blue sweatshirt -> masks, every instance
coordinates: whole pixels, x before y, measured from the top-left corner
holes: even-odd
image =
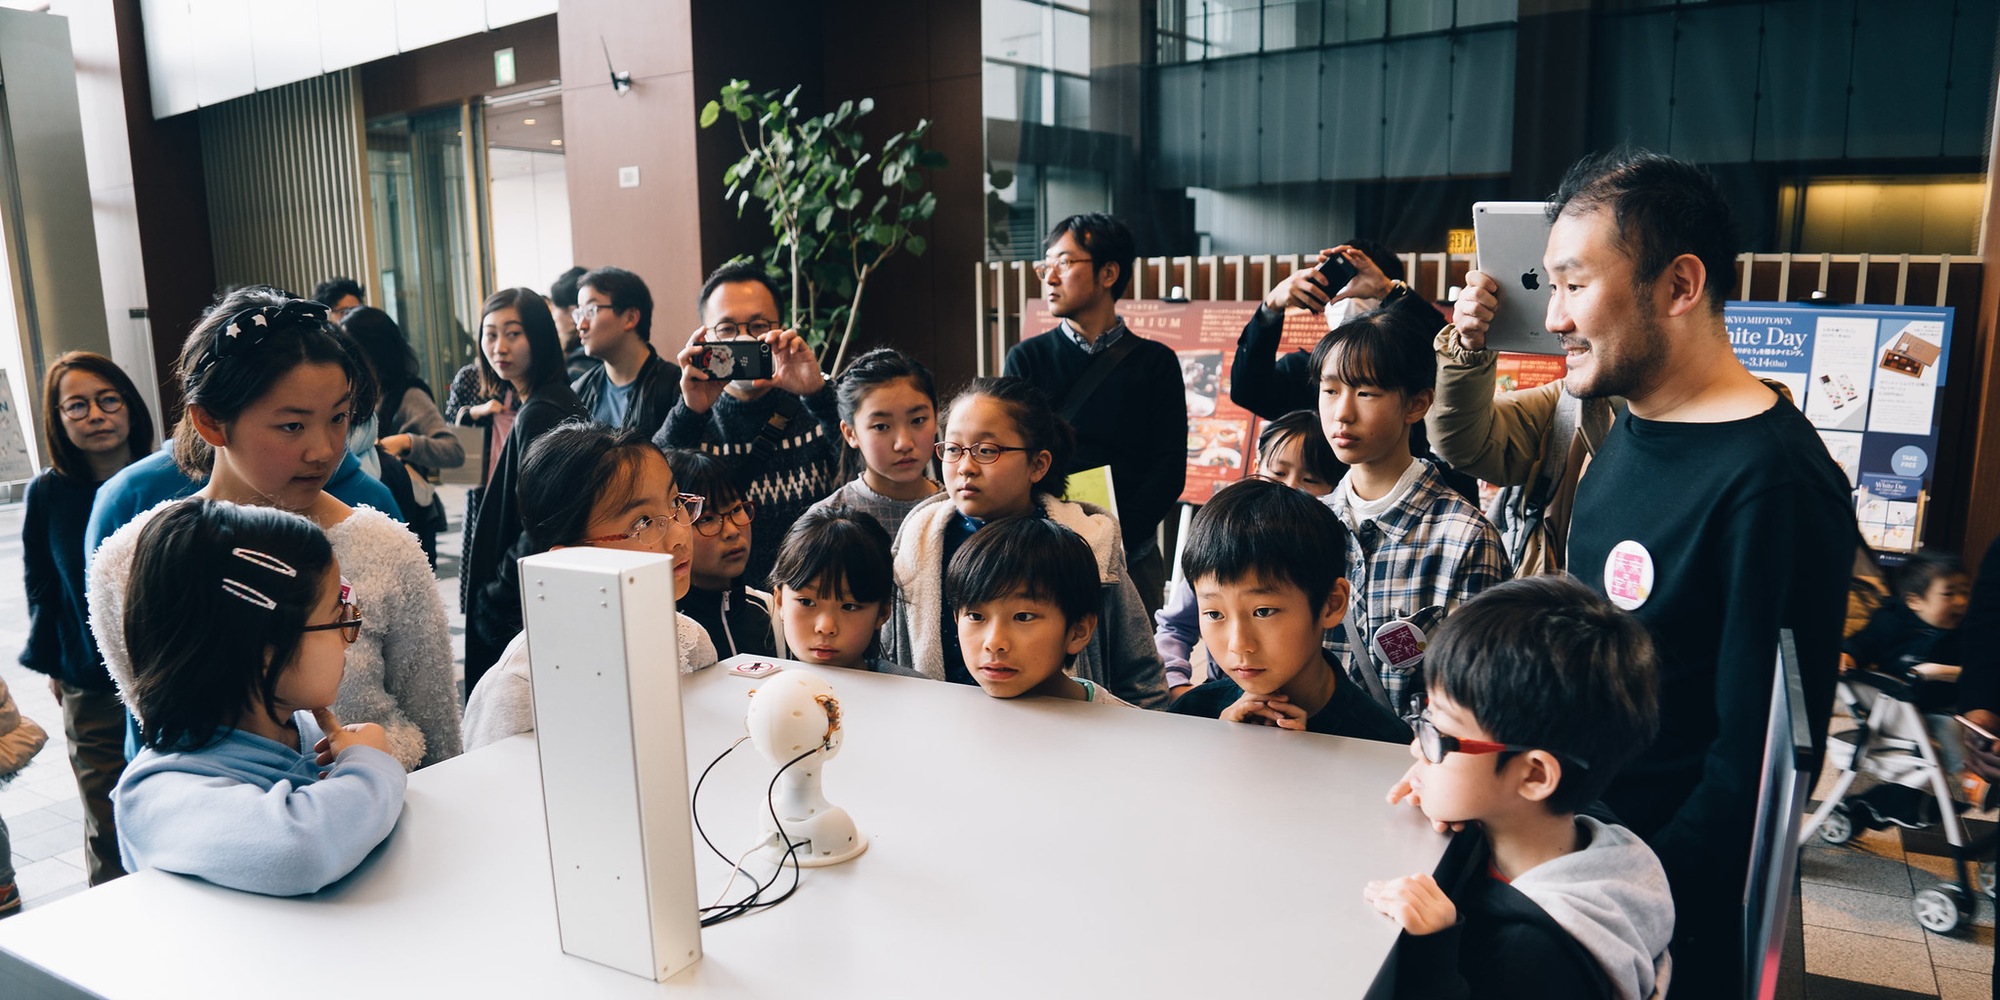
[[[190,753],[144,749],[126,768],[112,796],[121,858],[126,871],[153,868],[196,876],[230,888],[278,896],[312,893],[347,875],[391,832],[400,814],[407,780],[402,766],[388,754],[366,746],[344,749],[321,779],[312,748],[324,734],[308,712],[294,714],[300,745],[294,748],[238,730],[228,730],[218,743]]]
[[[137,515],[166,500],[192,495],[207,483],[188,478],[174,462],[170,445],[131,463],[100,486],[91,510],[84,541],[85,566],[103,541]],[[344,454],[339,466],[323,490],[350,506],[369,506],[401,522],[401,509],[386,486],[364,472],[352,454]]]

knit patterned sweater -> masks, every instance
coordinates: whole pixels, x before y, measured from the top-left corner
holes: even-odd
[[[841,444],[835,389],[830,382],[820,391],[804,398],[774,389],[749,402],[724,393],[706,415],[689,410],[684,399],[675,404],[653,442],[661,448],[697,449],[720,458],[738,477],[752,460],[752,446],[774,412],[782,408],[790,417],[770,456],[743,492],[759,508],[748,562],[741,583],[763,590],[787,528],[815,503],[832,492],[838,483],[838,463]]]
[[[435,582],[416,538],[402,524],[371,508],[357,507],[347,519],[325,531],[343,576],[352,585],[364,619],[358,641],[346,646],[345,669],[333,711],[343,723],[374,722],[387,729],[392,756],[408,770],[445,760],[461,753],[460,716],[447,619]],[[89,567],[88,598],[91,628],[122,696],[128,692],[135,672],[123,629],[125,595],[140,533],[167,503],[140,514],[105,540]]]

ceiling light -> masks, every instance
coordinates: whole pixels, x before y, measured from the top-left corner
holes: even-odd
[[[523,118],[523,124],[527,126],[532,126],[537,124],[537,119],[533,118]]]
[[[558,138],[550,140],[551,145],[559,147],[563,145],[563,140]]]

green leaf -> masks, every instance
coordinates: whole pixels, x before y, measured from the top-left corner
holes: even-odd
[[[748,191],[744,191],[737,197],[737,205],[739,218],[744,211],[751,193]]]
[[[918,160],[919,165],[925,169],[932,170],[943,169],[949,165],[948,157],[941,152],[925,149],[920,154]],[[1012,175],[1009,172],[1010,181]]]
[[[882,171],[882,179],[885,187],[892,187],[902,182],[905,175],[905,166],[899,162],[892,160],[884,163]]]
[[[934,192],[926,192],[919,200],[916,205],[917,210],[923,218],[928,218],[934,213],[936,206],[936,197]]]
[[[1003,169],[996,169],[990,172],[991,185],[996,189],[1004,189],[1014,184],[1015,176],[1014,171]]]
[[[834,207],[829,205],[819,209],[815,216],[814,225],[817,231],[823,232],[828,228],[832,221],[834,213]]]
[[[795,101],[802,88],[802,84],[794,86],[791,91],[785,94],[782,103],[785,107],[790,108],[795,104]]]
[[[922,187],[922,179],[920,175],[912,173],[905,175],[902,179],[902,187],[907,191],[914,192],[918,190]]]
[[[927,248],[927,241],[919,235],[911,234],[906,238],[904,246],[914,256],[923,256]]]
[[[709,101],[702,109],[699,119],[699,127],[704,128],[710,127],[718,120],[721,109],[720,104],[716,101]]]
[[[858,107],[858,115],[865,115],[873,111],[875,104],[873,98],[864,98],[860,100]]]
[[[863,197],[863,193],[858,187],[847,187],[840,196],[837,203],[840,209],[844,211],[852,211],[857,207]]]

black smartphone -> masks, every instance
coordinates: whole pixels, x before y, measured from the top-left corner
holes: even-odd
[[[755,338],[712,342],[702,347],[692,360],[696,366],[714,378],[727,381],[769,379],[773,373],[773,362],[770,343]]]
[[[1358,275],[1358,269],[1342,254],[1336,252],[1320,263],[1315,269],[1322,277],[1329,295],[1336,294],[1349,282]]]
[[[1983,752],[1991,752],[1996,741],[1995,735],[1961,715],[1956,715],[1955,720],[1967,730],[1967,742],[1974,748]]]

